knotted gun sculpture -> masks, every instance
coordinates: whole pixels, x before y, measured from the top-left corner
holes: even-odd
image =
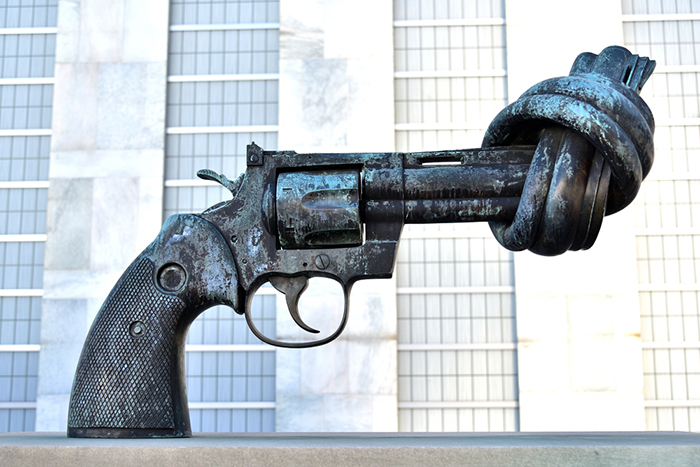
[[[306,347],[325,344],[340,336],[347,321],[351,287],[357,280],[391,277],[403,224],[488,221],[497,239],[505,248],[549,255],[588,248],[594,243],[604,216],[619,211],[632,202],[652,164],[654,122],[650,111],[638,94],[654,68],[654,62],[612,46],[598,55],[583,53],[576,60],[568,77],[547,80],[533,87],[496,117],[486,132],[482,149],[413,153],[299,154],[292,151],[265,151],[254,144],[248,145],[246,173],[235,181],[205,169],[198,176],[220,182],[234,197],[199,214],[174,215],[167,220],[158,236],[127,269],[103,304],[87,337],[77,369],[69,407],[68,435],[72,437],[165,437],[191,435],[184,374],[184,344],[188,327],[203,310],[215,305],[228,305],[244,316],[252,332],[265,343],[289,347]],[[346,298],[338,330],[311,342],[281,342],[267,337],[255,326],[250,305],[258,288],[268,282],[284,294],[293,320],[308,334],[318,332],[303,322],[296,305],[310,278],[320,276],[340,282]]]

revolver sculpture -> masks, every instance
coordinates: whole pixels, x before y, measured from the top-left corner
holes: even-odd
[[[326,344],[340,335],[348,319],[348,299],[353,283],[361,279],[391,277],[402,227],[407,223],[428,223],[489,221],[494,234],[503,247],[549,255],[588,248],[594,243],[604,216],[622,209],[633,200],[652,164],[654,123],[651,112],[638,94],[656,64],[619,47],[609,47],[599,55],[584,53],[577,58],[568,77],[547,80],[533,87],[493,119],[480,149],[411,153],[299,154],[292,151],[265,151],[253,143],[247,148],[245,173],[234,182],[209,170],[198,171],[199,177],[217,181],[232,192],[233,197],[198,214],[175,215],[168,218],[158,236],[127,269],[103,304],[88,335],[77,368],[70,401],[67,435],[71,437],[179,437],[191,435],[184,372],[184,351],[187,328],[200,313],[213,305],[228,305],[244,316],[252,332],[265,343],[292,348]],[[318,276],[334,279],[341,284],[345,295],[344,313],[337,331],[317,341],[285,343],[270,339],[258,330],[251,316],[251,302],[258,288],[268,282],[285,294],[291,317],[305,332],[317,332],[302,321],[296,305],[310,278]]]

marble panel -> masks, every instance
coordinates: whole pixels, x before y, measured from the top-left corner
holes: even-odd
[[[112,268],[125,269],[144,248],[140,245],[136,245],[136,233],[138,232],[139,180],[134,178],[115,178],[94,179],[93,188],[90,264],[91,269],[100,270]]]
[[[539,0],[535,9],[531,3],[518,0],[505,0],[508,51],[507,58],[509,101],[513,101],[527,89],[538,82],[552,77],[567,75],[575,57],[580,53],[586,51],[598,53],[606,46],[623,43],[621,15],[621,3],[604,0],[593,0],[586,2],[562,2],[558,0]],[[596,34],[590,34],[591,28],[595,28]],[[511,76],[517,76],[516,80],[511,80]]]
[[[395,148],[394,127],[394,100],[393,55],[386,57],[380,55],[369,60],[349,59],[347,65],[349,94],[347,140],[346,147],[342,150],[349,152],[393,152]]]
[[[324,346],[306,349],[301,354],[301,394],[328,394],[349,393],[349,376],[348,365],[350,358],[348,341],[339,339]]]
[[[360,281],[353,286],[350,298],[350,307],[348,325],[344,332],[344,336],[349,339],[355,338],[368,339],[383,339],[396,340],[397,322],[396,281],[395,277],[391,279],[381,279]]]
[[[276,351],[276,375],[275,388],[277,401],[283,395],[301,395],[301,354],[306,351],[303,349],[298,349],[278,348]]]
[[[517,352],[518,362],[518,386],[520,395],[530,392],[543,392],[548,393],[569,391],[570,386],[569,355],[569,350],[566,342],[535,342],[524,345],[519,344]]]
[[[327,2],[320,0],[286,0],[280,3],[280,61],[295,59],[318,59],[324,57],[324,17],[325,11],[324,6]]]
[[[163,177],[162,173],[149,177],[140,177],[138,180],[138,202],[137,223],[138,227],[135,237],[135,248],[139,252],[153,241],[161,229],[164,221],[163,216]],[[161,170],[163,166],[161,161]]]
[[[92,179],[65,179],[52,179],[48,193],[47,214],[47,237],[45,255],[45,269],[71,270],[88,269],[90,262],[90,255],[92,216],[92,203],[93,183]]]
[[[351,2],[340,0],[330,0],[323,2],[324,48],[324,58],[338,58],[359,59],[365,62],[380,58],[387,61],[387,65],[393,67],[393,50],[388,47],[377,47],[377,44],[393,44],[393,29],[390,25],[393,18],[393,2],[389,0],[358,0]]]
[[[348,119],[349,105],[349,83],[347,73],[347,64],[344,59],[322,60],[312,59],[308,60],[285,60],[280,63],[280,92],[279,117],[280,131],[279,135],[280,147],[289,148],[301,153],[308,152],[344,152],[347,144],[347,134],[350,123]]]
[[[108,270],[70,270],[48,269],[44,271],[44,299],[81,299],[85,298],[99,300],[101,305],[123,272],[123,269],[115,269]]]
[[[67,427],[67,419],[70,396],[69,394],[61,394],[59,395],[37,395],[37,402],[35,431],[40,432],[63,432],[64,438]]]
[[[392,395],[397,396],[397,348],[395,340],[383,339],[379,340],[349,340],[347,344],[348,358],[348,389],[351,394]]]
[[[154,61],[165,62],[167,58],[167,47],[169,20],[169,0],[124,0],[123,49],[122,55],[124,62],[143,62]]]
[[[138,149],[164,149],[166,69],[164,61],[154,63],[102,63],[99,68],[99,100],[97,112],[97,149]]]
[[[303,61],[301,81],[303,85],[303,91],[300,111],[301,115],[301,127],[307,129],[306,139],[307,145],[315,147],[323,146],[340,147],[347,145],[348,112],[349,106],[349,85],[347,71],[347,61],[343,59],[308,59]]]
[[[88,327],[85,318],[87,305],[85,300],[66,300],[44,299],[42,303],[41,342],[41,351],[39,361],[39,375],[37,391],[41,395],[52,395],[69,394],[71,390],[77,363]]]
[[[520,393],[520,407],[521,431],[541,432],[547,430],[553,432],[593,431],[598,430],[609,432],[620,431],[637,431],[644,426],[644,411],[639,409],[644,403],[641,393],[582,393]],[[526,423],[521,422],[526,419]]]
[[[80,2],[80,19],[79,23],[80,33],[78,62],[120,62],[123,58],[124,19],[125,0],[91,0]]]
[[[548,341],[564,341],[568,331],[568,323],[567,314],[561,311],[566,309],[566,297],[557,294],[539,291],[531,294],[525,288],[518,290],[517,325],[517,340],[520,345],[527,346],[533,342]]]
[[[325,431],[356,432],[367,432],[372,431],[373,414],[374,404],[372,396],[356,394],[346,394],[342,395],[328,395],[324,396],[324,425]]]
[[[54,95],[52,117],[52,132],[51,145],[52,151],[91,151],[95,149],[97,134],[97,121],[99,74],[99,66],[94,63],[57,63],[55,67],[55,74]],[[54,170],[55,163],[51,162],[50,170]]]
[[[53,151],[51,155],[50,178],[74,178],[78,173],[81,177],[88,178],[115,177],[129,177],[140,178],[143,184],[155,184],[161,192],[162,188],[159,182],[155,182],[155,179],[162,180],[164,168],[164,151],[160,149],[132,149],[128,150]]]
[[[398,431],[398,404],[396,394],[392,395],[376,395],[372,397],[373,408],[372,415],[372,431],[377,432],[394,432]]]
[[[58,32],[56,39],[56,54],[55,59],[56,63],[69,63],[78,61],[80,38],[80,14],[81,0],[58,0],[58,7],[57,26]]]
[[[313,432],[324,431],[324,397],[320,395],[282,395],[278,394],[276,400],[276,414],[275,427],[277,432]]]

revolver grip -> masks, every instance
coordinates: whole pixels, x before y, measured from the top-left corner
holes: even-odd
[[[98,313],[86,339],[78,364],[71,394],[68,418],[68,436],[121,438],[148,437],[186,437],[191,435],[184,371],[184,348],[187,329],[196,316],[213,305],[222,304],[237,307],[237,276],[232,254],[221,234],[211,224],[192,214],[172,216],[168,219],[156,240],[139,255],[119,279]]]

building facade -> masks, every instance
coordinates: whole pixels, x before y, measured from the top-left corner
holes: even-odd
[[[699,203],[700,166],[693,159],[700,151],[700,2],[693,0],[593,0],[586,2],[491,0],[139,0],[7,0],[0,3],[0,343],[0,431],[65,431],[68,401],[75,367],[87,330],[112,286],[132,260],[154,239],[167,215],[199,211],[231,196],[224,187],[196,178],[196,170],[208,167],[233,179],[245,169],[244,149],[252,140],[266,149],[290,149],[299,152],[398,152],[479,147],[486,127],[498,111],[539,80],[567,74],[576,54],[618,44],[657,61],[657,68],[642,94],[656,116],[655,164],[633,207],[606,219],[593,249],[549,259],[502,249],[484,224],[408,226],[403,231],[394,279],[359,282],[353,289],[349,325],[341,338],[325,347],[302,350],[278,349],[264,345],[249,332],[243,319],[226,306],[206,310],[189,329],[186,354],[187,386],[193,431],[497,431],[700,430],[700,274],[695,247],[700,235],[694,216]],[[262,288],[253,305],[269,335],[284,337],[291,332],[285,301],[271,289]],[[342,304],[342,296],[328,284],[317,280],[299,304],[310,322]]]

